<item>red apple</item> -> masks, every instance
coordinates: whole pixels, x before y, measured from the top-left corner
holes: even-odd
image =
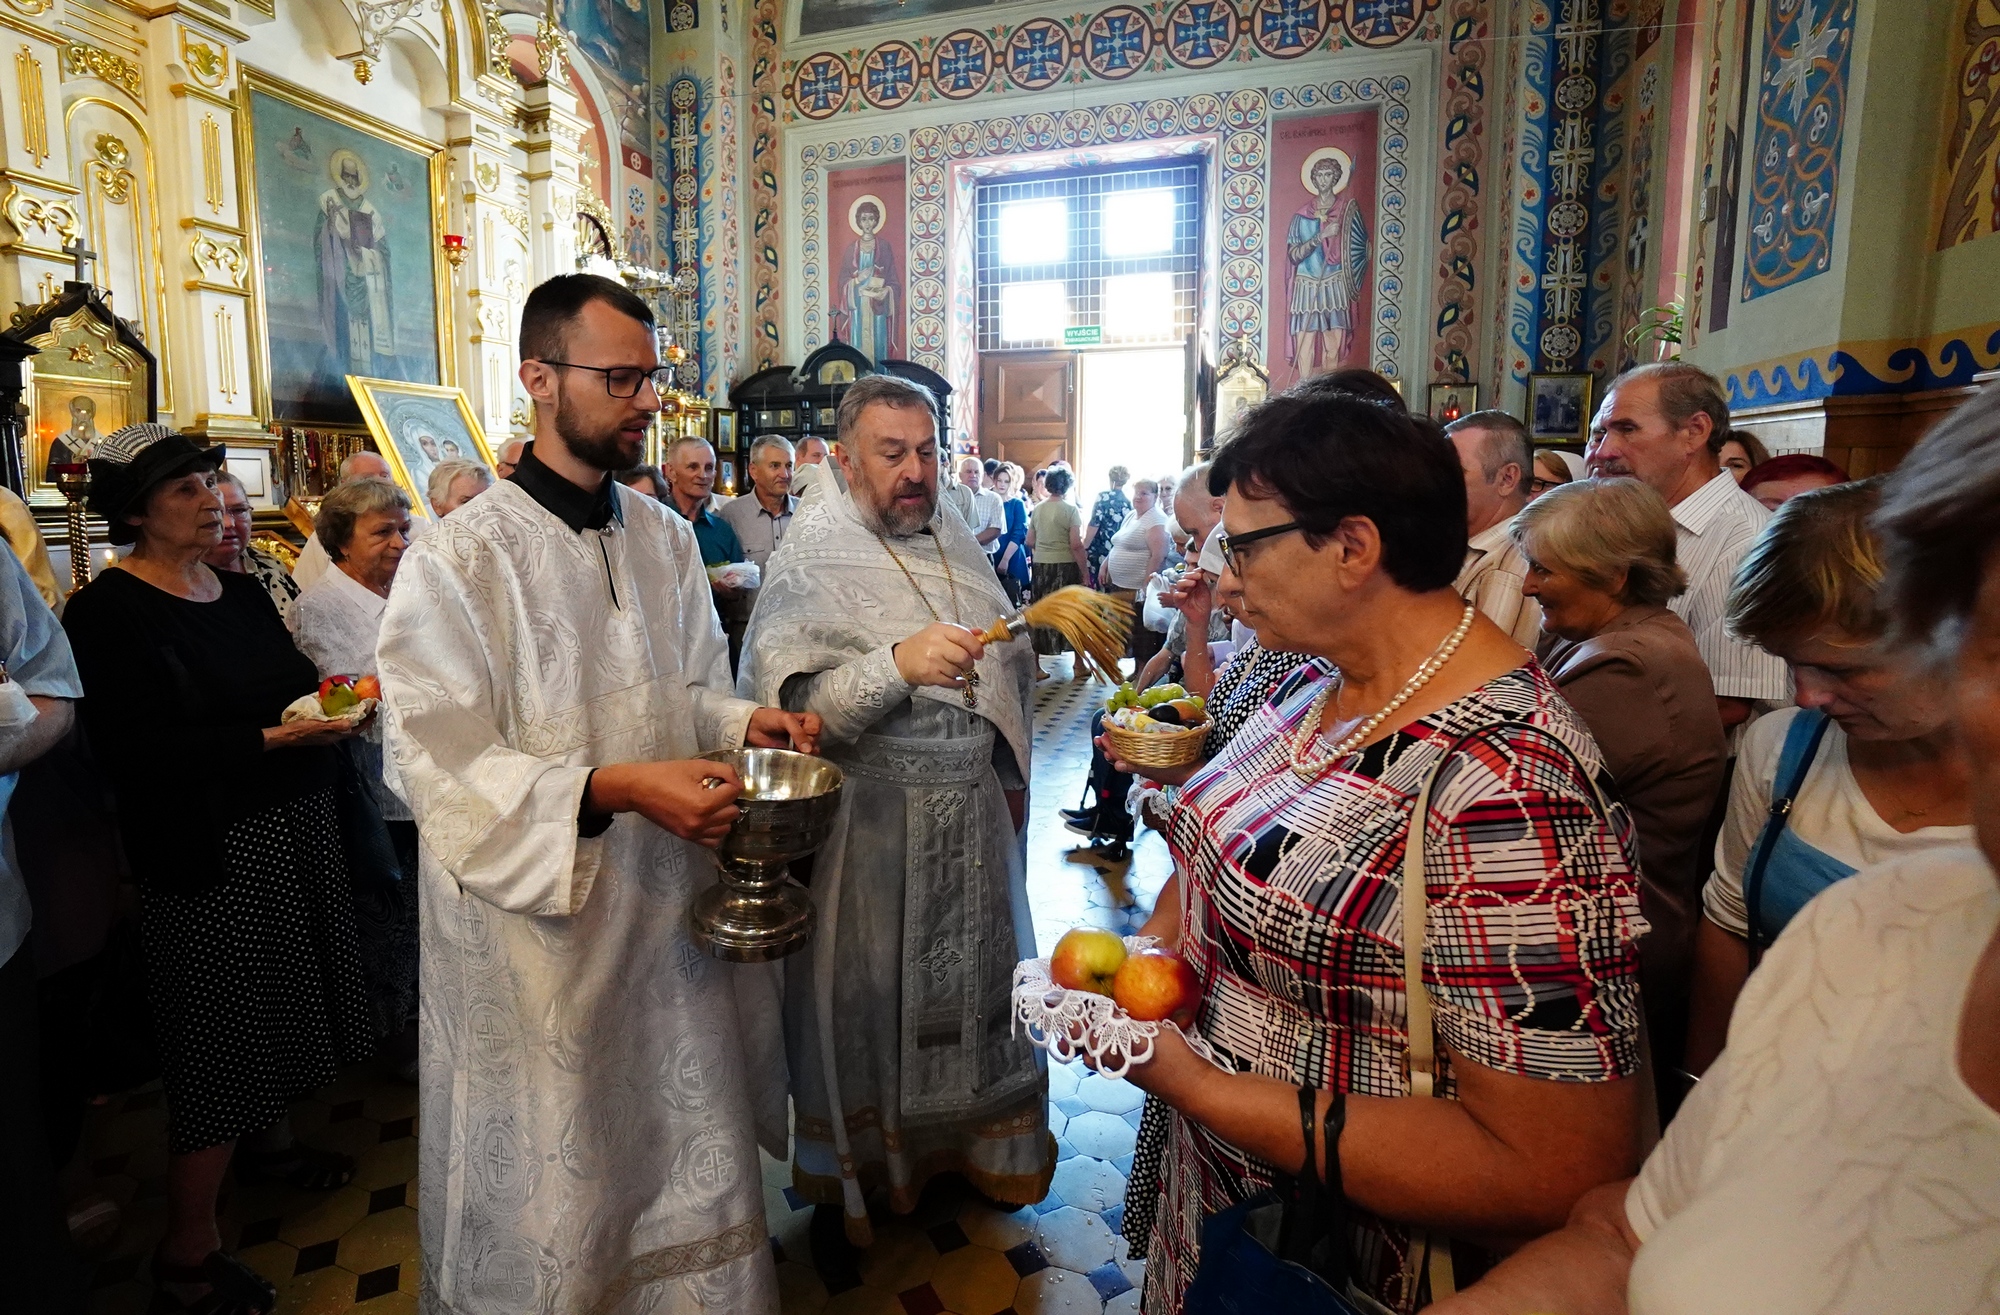
[[[353,682],[353,689],[356,697],[361,700],[381,698],[381,689],[378,677],[372,674],[361,676]]]
[[[1170,1019],[1183,1027],[1192,1024],[1200,997],[1200,983],[1194,972],[1179,955],[1169,950],[1151,948],[1128,957],[1116,973],[1111,994],[1116,1004],[1133,1018],[1143,1021]]]
[[[1113,980],[1127,957],[1123,941],[1111,931],[1095,928],[1075,928],[1065,934],[1058,943],[1050,959],[1050,973],[1055,983],[1068,989],[1081,990],[1103,995],[1110,995]]]

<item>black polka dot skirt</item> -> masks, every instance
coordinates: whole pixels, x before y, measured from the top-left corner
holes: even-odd
[[[284,1115],[291,1099],[333,1080],[339,1064],[365,1057],[372,1049],[369,1006],[357,947],[353,898],[342,850],[331,788],[239,821],[225,834],[222,880],[197,894],[144,890],[142,927],[169,1114],[169,1149],[176,1154],[200,1150],[270,1126]]]

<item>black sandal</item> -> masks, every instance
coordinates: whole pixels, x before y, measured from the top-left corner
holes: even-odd
[[[150,1266],[157,1287],[157,1298],[172,1304],[165,1309],[190,1315],[267,1315],[275,1306],[278,1295],[275,1286],[238,1258],[219,1250],[210,1253],[198,1266],[168,1264],[155,1255]],[[166,1285],[207,1287],[207,1292],[186,1301],[166,1289]],[[155,1310],[161,1309],[161,1301],[156,1301]]]
[[[285,1182],[302,1191],[330,1191],[346,1185],[354,1178],[357,1166],[354,1158],[334,1152],[311,1147],[295,1141],[291,1146],[279,1150],[263,1151],[237,1150],[235,1165],[239,1180],[254,1182]]]

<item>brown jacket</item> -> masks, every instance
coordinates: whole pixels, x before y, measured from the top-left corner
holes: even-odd
[[[1694,935],[1701,912],[1700,896],[1708,864],[1699,847],[1704,828],[1725,781],[1727,745],[1709,673],[1686,623],[1664,607],[1632,606],[1589,639],[1574,641],[1544,634],[1539,659],[1596,738],[1637,829],[1641,860],[1641,904],[1652,930],[1641,943],[1643,986],[1651,1004],[1685,1003],[1689,989]]]

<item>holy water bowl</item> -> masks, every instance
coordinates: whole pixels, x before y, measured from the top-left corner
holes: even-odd
[[[764,962],[795,953],[810,941],[815,913],[808,892],[787,876],[787,864],[814,852],[827,839],[837,815],[844,778],[839,769],[823,759],[786,750],[753,748],[711,752],[702,758],[727,764],[737,772],[745,787],[737,802],[740,813],[718,850],[719,883],[697,896],[688,916],[692,932],[716,957],[738,962]]]

